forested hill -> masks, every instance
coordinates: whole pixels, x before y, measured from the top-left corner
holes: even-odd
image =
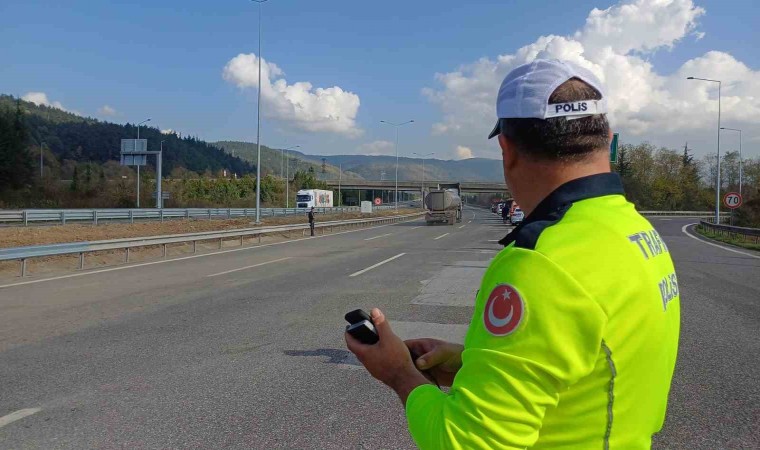
[[[30,145],[38,146],[42,143],[51,150],[59,161],[70,160],[81,162],[105,163],[110,160],[119,160],[120,142],[122,138],[136,138],[137,127],[131,124],[121,125],[83,117],[56,108],[41,106],[21,100],[20,103],[29,132]],[[164,139],[163,172],[170,173],[174,168],[182,167],[195,172],[202,173],[208,170],[215,173],[223,168],[240,175],[255,172],[255,167],[246,161],[233,157],[217,147],[201,140],[191,137],[182,138],[175,134],[162,134],[158,129],[142,125],[140,129],[140,137],[148,140],[148,148],[152,151],[159,150],[160,142]],[[0,95],[0,109],[16,110],[16,98],[6,95]],[[154,164],[154,158],[150,157],[149,164]]]

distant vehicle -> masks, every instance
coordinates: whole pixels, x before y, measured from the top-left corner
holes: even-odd
[[[333,207],[333,192],[331,191],[315,189],[311,189],[307,190],[298,190],[296,197],[296,208],[309,208],[314,207],[318,208],[327,207]]]
[[[455,190],[447,189],[442,189],[438,190],[431,190],[425,198],[425,205],[428,211],[425,216],[426,223],[429,224],[438,222],[445,223],[452,225],[456,222],[461,222],[462,216],[462,204],[461,199]]]
[[[510,223],[513,225],[519,225],[524,219],[524,213],[519,206],[514,209],[510,215]]]

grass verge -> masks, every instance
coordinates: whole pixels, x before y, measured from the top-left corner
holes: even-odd
[[[700,226],[696,226],[696,231],[703,236],[710,239],[747,249],[760,251],[760,243],[756,243],[745,239],[741,236],[734,236],[722,235],[706,229],[702,229]]]

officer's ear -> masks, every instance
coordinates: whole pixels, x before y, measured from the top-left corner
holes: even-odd
[[[498,139],[502,151],[503,165],[505,175],[512,172],[515,168],[518,162],[518,153],[515,145],[513,141],[502,134],[499,134]]]

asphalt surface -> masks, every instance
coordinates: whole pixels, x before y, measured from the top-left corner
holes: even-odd
[[[0,286],[0,448],[412,448],[400,402],[390,390],[373,381],[345,350],[343,313],[355,308],[383,307],[401,337],[433,336],[460,341],[471,315],[478,277],[499,248],[497,242],[508,230],[494,214],[467,210],[462,225],[428,227],[417,221],[261,247],[231,249],[221,253],[14,286]],[[760,259],[711,246],[684,235],[680,228],[694,220],[653,220],[668,245],[675,260],[682,297],[682,338],[666,426],[655,442],[656,448],[756,448],[760,437],[760,400],[757,387],[760,343]]]

